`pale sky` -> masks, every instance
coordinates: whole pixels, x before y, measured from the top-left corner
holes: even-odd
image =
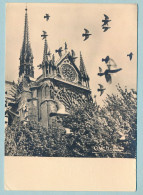
[[[73,49],[75,52],[78,58],[75,63],[79,68],[79,54],[81,50],[87,72],[90,78],[90,86],[93,95],[97,94],[97,101],[103,100],[106,96],[106,94],[116,93],[115,86],[118,82],[123,87],[125,86],[136,89],[137,71],[137,4],[65,4],[33,3],[27,3],[28,11],[29,36],[34,58],[35,78],[41,74],[41,70],[36,67],[42,62],[43,54],[44,42],[41,38],[42,31],[45,30],[49,36],[47,39],[49,48],[51,53],[55,53],[55,50],[62,46],[64,47],[64,42],[66,41],[69,49]],[[20,50],[22,46],[24,29],[25,11],[26,3],[7,3],[6,12],[6,80],[15,81],[18,79]],[[123,68],[123,70],[112,76],[112,84],[107,84],[104,77],[97,76],[99,69],[99,65],[103,70],[107,69],[105,63],[100,60],[108,55],[115,61],[119,68]],[[101,27],[102,23],[102,19],[104,19],[104,14],[108,15],[112,21],[108,24],[111,28],[104,33]],[[107,91],[100,97],[97,91],[98,84],[103,84]],[[85,41],[83,41],[82,33],[84,32],[83,28],[87,28],[92,35]],[[133,52],[133,58],[131,62],[126,54]],[[51,16],[48,22],[43,17],[47,13]],[[59,54],[55,54],[57,60]]]

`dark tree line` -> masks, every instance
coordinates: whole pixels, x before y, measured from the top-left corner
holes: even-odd
[[[58,122],[58,126],[54,126],[48,129],[44,128],[38,123],[34,121],[30,121],[25,124],[19,122],[7,127],[5,133],[5,154],[11,156],[48,156],[52,157],[56,156],[63,157],[111,157],[136,158],[136,135],[137,123],[137,96],[135,91],[133,90],[128,91],[127,89],[122,89],[118,84],[117,88],[118,94],[108,95],[104,102],[104,106],[102,108],[97,105],[96,102],[93,102],[92,98],[87,99],[83,98],[80,99],[80,104],[74,103],[69,107],[72,108],[70,115],[62,118],[62,122]],[[70,134],[66,134],[66,128],[70,128],[71,132]]]

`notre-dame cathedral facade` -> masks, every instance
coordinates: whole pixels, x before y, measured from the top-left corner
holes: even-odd
[[[80,101],[80,98],[89,98],[91,93],[89,85],[89,78],[85,68],[81,53],[80,54],[80,63],[78,67],[75,63],[75,58],[74,51],[68,51],[66,44],[63,52],[59,55],[59,59],[55,61],[55,56],[50,54],[49,50],[46,37],[45,36],[44,42],[43,61],[39,66],[42,70],[42,74],[38,78],[34,78],[34,73],[33,56],[31,46],[29,40],[28,23],[28,19],[27,10],[26,8],[25,16],[24,35],[22,47],[20,54],[19,78],[17,83],[8,81],[6,81],[6,88],[5,92],[6,102],[6,112],[7,122],[9,125],[18,120],[22,121],[35,120],[39,122],[44,126],[47,127],[53,123],[55,123],[55,116],[62,115],[62,116],[70,114],[70,106],[72,106],[72,101],[76,102]]]

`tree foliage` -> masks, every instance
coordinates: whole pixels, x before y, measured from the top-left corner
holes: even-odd
[[[133,90],[127,91],[126,87],[124,90],[118,85],[117,88],[118,94],[107,95],[107,97],[104,102],[104,106],[101,108],[97,103],[93,101],[91,97],[87,98],[83,97],[79,98],[80,99],[80,103],[74,100],[70,106],[70,115],[62,118],[62,124],[60,121],[57,126],[54,126],[47,129],[43,127],[38,123],[34,121],[30,121],[24,124],[20,122],[11,125],[6,128],[5,137],[5,154],[12,156],[40,156],[79,157],[121,157],[136,158],[136,131],[137,127],[136,125],[137,115],[136,117],[137,109],[137,99],[136,92]],[[69,128],[72,132],[70,134],[66,134],[65,128]]]
[[[16,124],[14,124],[6,129],[6,133],[5,138],[6,136],[5,143],[5,154],[9,156],[64,156],[66,152],[65,153],[66,140],[64,139],[65,135],[66,134],[64,129],[59,127],[55,129],[53,127],[52,131],[48,130],[35,121],[29,121],[26,123],[20,122]]]

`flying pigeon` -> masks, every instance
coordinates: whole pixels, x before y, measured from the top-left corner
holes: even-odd
[[[60,58],[62,55],[62,50],[63,52],[62,47],[61,47],[58,49],[54,51],[59,54]]]
[[[104,14],[105,19],[101,21],[103,22],[102,26],[108,25],[108,24],[111,20],[110,21],[108,16]]]
[[[131,53],[127,55],[130,59],[131,62],[133,55],[132,51]]]
[[[50,16],[51,15],[47,14],[43,17],[48,21],[50,17]]]
[[[100,96],[104,93],[105,89],[103,86],[104,85],[98,84],[100,88],[97,89],[98,92],[100,92]]]
[[[110,69],[112,65],[112,67],[117,67],[117,65],[113,59],[108,56],[105,57],[107,58],[102,58],[102,63],[104,61],[106,64],[108,68],[109,69]],[[112,63],[111,64],[111,62],[112,62]]]
[[[106,56],[106,58],[102,58],[102,62],[105,62],[107,64],[108,63],[110,59],[109,56]]]
[[[83,37],[85,37],[84,41],[88,39],[91,34],[90,34],[88,30],[84,28],[85,33],[82,34]]]
[[[43,34],[40,36],[44,38],[42,39],[44,39],[48,36],[46,31],[43,31]]]
[[[106,69],[103,73],[101,67],[99,67],[99,71],[98,76],[102,76],[105,75],[105,80],[106,78],[107,83],[112,83],[112,79],[111,75],[112,73],[116,73],[122,70],[122,68],[116,69],[114,70]]]
[[[110,28],[112,27],[107,27],[103,26],[102,28],[104,33],[105,32]]]

